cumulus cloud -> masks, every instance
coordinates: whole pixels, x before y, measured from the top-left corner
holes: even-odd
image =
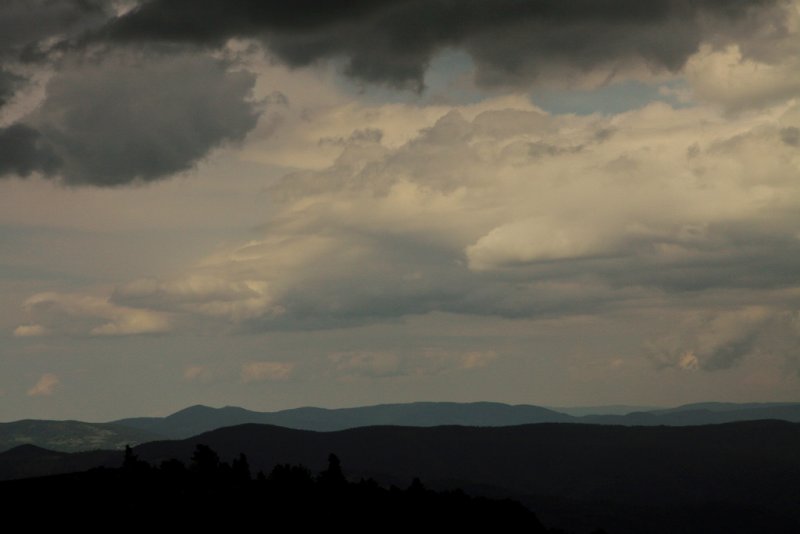
[[[39,379],[27,392],[27,395],[31,397],[50,396],[54,394],[61,381],[58,376],[52,373],[44,373]]]
[[[256,77],[245,70],[232,70],[224,63],[208,57],[190,55],[138,58],[124,55],[107,58],[99,63],[79,63],[57,73],[48,83],[45,100],[23,123],[13,125],[0,132],[0,151],[11,155],[0,167],[0,173],[24,176],[37,171],[49,176],[59,176],[66,184],[108,186],[157,180],[190,168],[214,148],[224,143],[239,141],[255,126],[259,112],[249,97]]]
[[[428,348],[412,353],[402,355],[392,352],[376,351],[337,352],[328,356],[336,374],[344,379],[434,375],[461,370],[471,370],[486,367],[498,358],[496,351],[458,351]]]
[[[710,46],[705,46],[688,60],[685,71],[694,99],[718,104],[728,110],[735,111],[772,104],[800,95],[800,56],[796,53],[788,53],[784,56],[763,61],[744,57],[739,46],[731,45],[723,49],[715,49]],[[800,38],[800,27],[793,34],[795,42]],[[800,20],[800,12],[796,16]]]
[[[249,0],[222,1],[156,0],[141,5],[94,34],[94,40],[119,43],[146,42],[186,43],[201,46],[219,46],[232,38],[260,38],[279,59],[293,66],[308,65],[321,60],[345,58],[345,72],[361,80],[420,88],[426,68],[435,54],[447,47],[466,50],[477,64],[477,80],[487,85],[517,85],[544,76],[569,78],[599,68],[609,72],[637,69],[648,71],[677,71],[704,41],[726,42],[757,33],[762,24],[782,19],[764,14],[789,7],[782,0],[700,0],[688,3],[682,0],[612,0],[601,2],[586,0],[527,2],[500,0],[489,3],[478,0],[456,2],[425,0],[347,1],[324,7],[315,2],[264,2]]]
[[[116,305],[208,318],[252,330],[336,328],[434,311],[515,317],[594,313],[619,305],[632,306],[689,292],[738,291],[775,291],[795,286],[800,253],[797,225],[800,155],[790,133],[800,125],[800,110],[786,105],[768,109],[758,116],[730,117],[712,108],[675,109],[660,103],[609,118],[548,115],[521,100],[501,107],[462,108],[448,112],[407,141],[390,147],[378,139],[342,145],[340,157],[328,168],[293,173],[269,190],[275,211],[264,226],[262,237],[211,255],[180,278],[140,280],[118,288],[111,299]]]
[[[241,367],[241,380],[243,383],[266,382],[283,382],[290,379],[294,368],[294,364],[289,362],[259,361],[245,363]]]
[[[163,333],[172,329],[168,316],[162,313],[116,305],[106,299],[83,295],[56,293],[41,293],[28,298],[24,304],[25,311],[32,321],[15,329],[15,335],[21,337],[54,334],[101,336],[112,336]]]

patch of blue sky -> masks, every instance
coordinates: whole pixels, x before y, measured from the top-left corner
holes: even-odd
[[[531,99],[535,105],[552,114],[566,114],[587,115],[595,113],[606,115],[612,115],[641,108],[655,101],[664,102],[675,108],[691,107],[692,103],[681,99],[678,95],[682,93],[686,85],[683,80],[674,80],[658,84],[650,84],[633,80],[628,80],[588,90],[556,89],[537,89],[532,92]]]
[[[343,77],[338,78],[345,91],[357,96],[361,100],[376,104],[390,103],[462,105],[476,103],[497,93],[477,87],[474,81],[475,64],[469,54],[458,49],[445,49],[433,58],[425,73],[423,91],[419,93],[409,88],[398,88],[386,85],[362,83]],[[641,108],[654,101],[664,102],[675,108],[691,107],[693,103],[682,98],[681,94],[686,94],[686,82],[680,78],[659,83],[649,83],[633,80],[616,82],[592,89],[551,88],[535,87],[529,92],[532,103],[552,114],[566,114],[587,115],[595,113],[611,115]]]
[[[419,105],[444,104],[453,105],[461,105],[479,102],[487,97],[487,93],[476,87],[473,80],[474,64],[471,57],[465,52],[454,49],[446,49],[433,57],[425,72],[422,91],[418,92],[410,88],[398,88],[382,84],[361,83],[344,77],[338,78],[345,91],[358,96],[360,100],[375,104],[392,103],[405,103]]]

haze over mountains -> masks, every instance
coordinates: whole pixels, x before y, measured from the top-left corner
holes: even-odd
[[[392,425],[425,427],[444,425],[483,426],[508,426],[538,423],[582,423],[612,425],[654,425],[687,426],[770,419],[800,422],[800,403],[702,403],[685,405],[674,408],[602,414],[603,408],[579,408],[575,413],[596,412],[588,415],[574,415],[533,405],[512,405],[488,402],[462,403],[440,402],[419,402],[404,404],[388,404],[362,407],[331,409],[308,407],[270,412],[258,412],[236,407],[213,408],[200,405],[190,407],[165,417],[128,418],[106,423],[87,423],[75,421],[52,421],[26,420],[0,424],[0,452],[22,444],[32,444],[48,449],[69,452],[99,449],[120,449],[126,444],[137,444],[160,439],[181,439],[219,428],[249,423],[267,424],[303,430],[332,431],[375,425]],[[607,407],[608,412],[618,411],[620,407]]]

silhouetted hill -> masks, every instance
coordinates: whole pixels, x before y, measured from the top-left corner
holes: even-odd
[[[291,428],[322,431],[331,431],[364,426],[385,425],[418,426],[458,425],[471,426],[503,426],[547,422],[567,422],[575,420],[570,416],[541,407],[529,405],[512,405],[488,402],[462,403],[438,402],[419,402],[404,404],[388,404],[364,407],[333,409],[308,407],[272,412],[257,412],[235,407],[214,408],[198,405],[185,409],[163,418],[137,418],[117,420],[113,423],[148,431],[172,438],[183,438],[218,428],[247,423],[269,424]]]
[[[770,532],[798,532],[785,526],[800,527],[800,425],[771,420],[699,427],[638,427],[548,424],[493,428],[448,427],[419,428],[397,427],[367,427],[327,433],[308,432],[255,424],[217,430],[187,440],[144,444],[135,449],[142,458],[156,463],[171,457],[186,459],[197,443],[206,443],[227,459],[244,451],[254,469],[268,471],[278,462],[301,463],[321,470],[320,458],[335,450],[352,474],[405,485],[416,475],[438,488],[460,486],[525,499],[546,523],[578,529],[602,525],[612,532],[759,532],[744,527],[769,524]],[[694,530],[680,528],[686,521],[699,526]],[[717,531],[709,525],[725,525]]]
[[[365,427],[333,432],[315,432],[251,424],[215,430],[189,439],[148,443],[134,448],[137,455],[154,465],[174,457],[186,463],[197,444],[205,444],[218,451],[223,461],[245,452],[253,470],[268,472],[278,463],[302,464],[319,471],[328,452],[336,452],[353,477],[371,477],[379,481],[405,486],[417,475],[433,488],[463,487],[467,490],[498,497],[511,496],[529,504],[545,524],[582,532],[601,525],[611,533],[747,533],[752,532],[795,533],[800,531],[800,425],[778,421],[758,421],[695,427],[638,427],[571,424],[544,424],[507,427]],[[0,454],[0,466],[4,465],[4,456],[10,453]]]
[[[132,445],[164,438],[164,436],[142,429],[108,423],[89,423],[73,421],[22,420],[8,423],[0,423],[0,452],[25,444],[36,445],[47,449],[68,452],[103,449],[122,449],[127,444]]]
[[[262,473],[253,480],[246,456],[240,454],[230,463],[221,461],[214,449],[198,444],[188,465],[174,459],[156,466],[143,462],[128,448],[121,468],[99,468],[73,474],[0,482],[0,501],[14,513],[10,517],[32,520],[38,529],[107,529],[122,522],[126,528],[151,530],[154,525],[164,528],[213,530],[222,532],[281,531],[408,532],[424,529],[447,532],[490,531],[541,534],[547,532],[534,513],[518,502],[469,495],[457,489],[434,492],[417,479],[405,488],[383,487],[370,479],[348,480],[337,455],[329,454],[326,469],[316,476],[302,465],[279,464],[265,477]]]

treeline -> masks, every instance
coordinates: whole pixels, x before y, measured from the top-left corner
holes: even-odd
[[[172,458],[155,466],[139,459],[130,448],[126,448],[123,466],[117,469],[99,468],[80,473],[0,483],[0,498],[7,509],[44,521],[62,524],[98,525],[109,524],[120,528],[149,527],[251,529],[262,532],[271,528],[322,529],[343,529],[347,532],[396,532],[422,528],[459,529],[489,529],[493,531],[548,532],[532,512],[516,501],[473,497],[460,490],[438,491],[428,490],[419,479],[414,479],[407,488],[383,487],[371,479],[347,480],[336,454],[329,455],[327,468],[316,475],[301,465],[277,464],[268,474],[251,472],[246,456],[241,454],[230,463],[221,461],[216,452],[204,445],[197,445],[188,465]]]

